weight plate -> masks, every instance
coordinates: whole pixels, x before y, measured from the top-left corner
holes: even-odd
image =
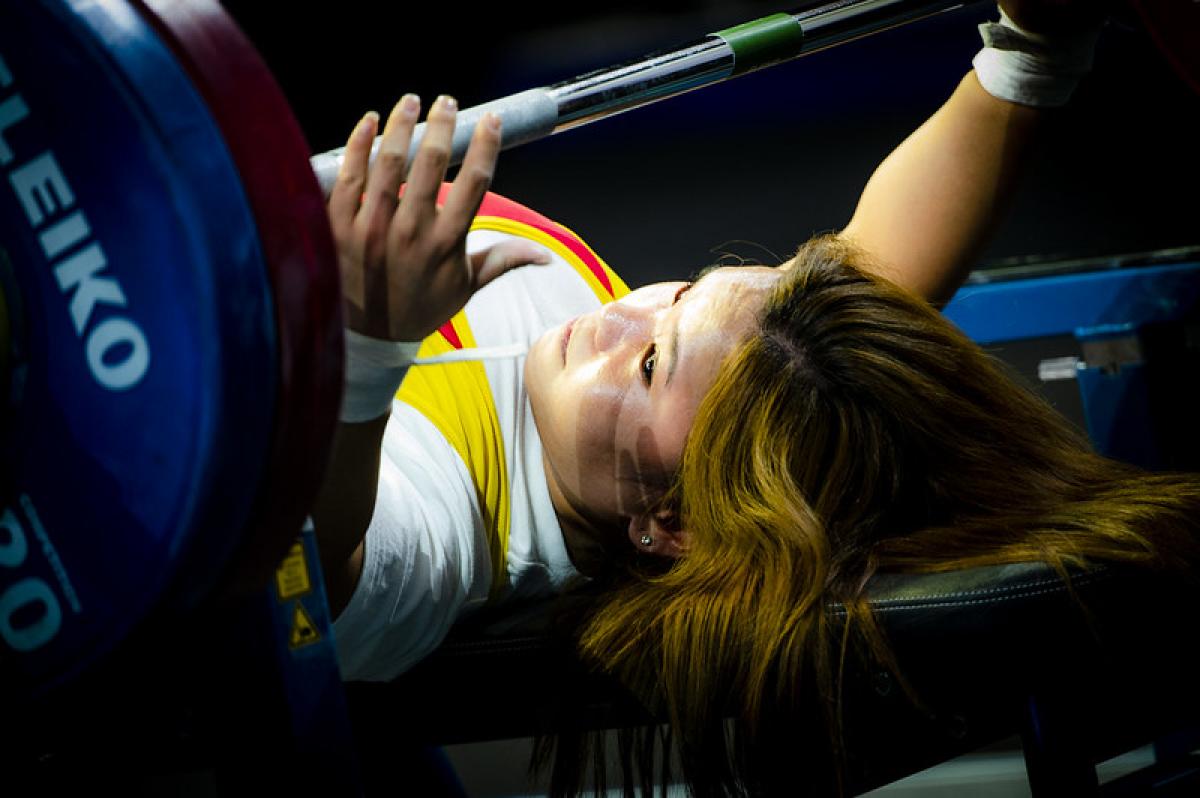
[[[327,461],[341,400],[343,348],[339,273],[324,200],[309,163],[311,151],[277,83],[251,43],[215,0],[135,0],[135,5],[173,51],[205,99],[236,162],[256,220],[274,293],[279,351],[278,377],[279,391],[266,477],[247,537],[227,573],[226,587],[235,592],[266,585],[274,568],[294,542],[316,494]]]
[[[130,7],[114,2],[6,0],[0,3],[0,172],[0,260],[10,267],[5,292],[18,359],[12,362],[1,463],[7,482],[0,511],[0,699],[27,699],[76,673],[112,649],[146,615],[178,572],[183,555],[199,538],[215,551],[228,551],[240,538],[261,479],[274,410],[276,349],[272,303],[253,219],[227,148],[204,103],[168,49]]]
[[[1133,0],[1132,4],[1155,45],[1181,79],[1196,93],[1200,93],[1200,3],[1194,2],[1189,3],[1176,0]]]

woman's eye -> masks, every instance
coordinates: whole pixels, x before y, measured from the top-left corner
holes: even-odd
[[[656,346],[652,344],[642,361],[641,368],[643,377],[648,386],[652,382],[653,374],[656,367],[658,354]]]
[[[641,364],[642,377],[647,385],[652,384],[653,374],[656,368],[658,355],[656,344],[651,344],[643,358]],[[681,297],[692,287],[694,283],[688,282],[681,286],[676,292],[672,300],[672,304],[678,302]]]

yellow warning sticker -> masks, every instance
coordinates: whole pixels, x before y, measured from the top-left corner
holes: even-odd
[[[320,639],[319,631],[301,603],[298,600],[295,604],[289,637],[289,649],[295,649],[316,642]]]
[[[307,593],[312,589],[302,543],[297,542],[292,547],[276,571],[275,575],[278,594],[281,601],[293,598]]]

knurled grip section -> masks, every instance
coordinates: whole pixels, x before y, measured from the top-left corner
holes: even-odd
[[[458,114],[453,137],[450,164],[456,165],[462,162],[476,126],[483,114],[490,111],[498,115],[502,122],[502,149],[506,149],[546,137],[553,133],[558,119],[558,105],[545,88],[535,88],[462,110]],[[329,195],[344,160],[345,147],[314,155],[310,160],[324,195]],[[425,122],[415,126],[408,161],[410,167],[424,134]],[[379,149],[381,138],[377,137],[372,146],[371,156],[372,162]]]

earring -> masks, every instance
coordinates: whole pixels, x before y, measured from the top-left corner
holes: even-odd
[[[647,534],[643,534],[640,539],[640,543],[645,547],[650,547],[653,543],[653,539],[651,535]]]

